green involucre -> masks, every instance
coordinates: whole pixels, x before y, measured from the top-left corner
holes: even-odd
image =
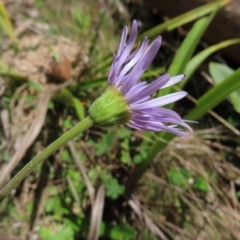
[[[89,110],[89,114],[95,125],[101,127],[108,127],[113,126],[117,124],[122,124],[128,122],[130,118],[130,113],[126,99],[124,98],[118,90],[112,87],[108,86],[108,87],[104,93],[97,99],[95,101],[92,105]]]

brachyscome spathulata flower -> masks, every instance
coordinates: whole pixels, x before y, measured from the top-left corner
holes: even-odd
[[[108,76],[108,86],[106,90],[90,107],[89,114],[95,125],[102,127],[112,126],[116,124],[126,124],[130,127],[137,129],[151,131],[167,131],[182,136],[188,136],[188,134],[179,129],[178,124],[192,130],[181,118],[177,113],[169,109],[161,108],[162,106],[176,101],[186,96],[187,93],[183,91],[152,99],[151,95],[160,89],[170,86],[182,80],[185,75],[181,75],[170,77],[167,73],[161,76],[149,84],[145,81],[139,81],[141,76],[147,69],[158,52],[161,44],[161,36],[157,37],[151,45],[147,45],[149,41],[146,36],[143,41],[136,50],[132,52],[133,47],[137,36],[137,23],[134,19],[132,29],[129,37],[127,40],[128,28],[125,26],[122,33],[118,50],[114,57]]]

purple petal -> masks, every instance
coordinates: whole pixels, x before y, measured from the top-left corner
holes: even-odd
[[[129,27],[125,26],[122,33],[121,38],[119,45],[118,50],[116,57],[116,58],[120,56],[125,46],[126,42],[126,40],[128,32],[128,28]]]
[[[131,111],[132,110],[142,109],[146,108],[159,107],[176,101],[186,96],[187,94],[186,92],[182,91],[183,92],[179,92],[171,94],[165,96],[150,100],[144,103],[138,104],[134,104],[136,103],[130,104]]]
[[[137,35],[137,23],[135,19],[133,22],[132,29],[130,35],[130,36],[123,51],[122,51],[116,64],[115,71],[118,72],[119,72],[120,68],[125,61],[131,51],[136,39]]]
[[[129,98],[127,98],[129,102],[130,103],[134,103],[134,102],[139,100],[139,99],[152,94],[157,91],[169,81],[170,77],[168,74],[165,74],[154,81],[144,88],[142,88],[140,92],[133,95]]]
[[[143,109],[138,112],[141,112],[143,114],[148,114],[154,116],[159,116],[157,117],[161,116],[159,117],[166,115],[181,119],[179,115],[174,111],[169,109],[161,108],[149,108],[147,109]]]
[[[149,96],[142,98],[135,102],[136,103],[141,103],[146,101],[150,99],[150,96]]]
[[[165,131],[170,132],[177,135],[185,137],[189,137],[187,136],[189,135],[181,130],[177,129],[173,127],[167,126],[165,126],[160,123],[154,123],[146,121],[139,120],[135,120],[137,121],[131,122],[127,125],[129,125],[134,128],[142,130],[162,131]]]
[[[173,85],[181,81],[185,78],[185,75],[183,74],[181,75],[175,76],[170,78],[170,79],[162,88],[161,86],[162,89]]]
[[[128,77],[124,83],[123,88],[122,86],[121,92],[124,94],[136,83],[141,76],[146,70],[149,66],[156,55],[160,47],[161,43],[161,37],[157,37],[154,41],[149,47],[143,56],[132,70]]]
[[[121,80],[132,67],[137,63],[144,53],[146,45],[147,45],[148,41],[149,40],[145,39],[144,40],[141,45],[139,49],[136,53],[132,60],[126,64],[122,70],[121,71],[118,77],[118,82],[117,82],[118,84]]]
[[[143,88],[147,85],[147,82],[143,81],[145,82],[140,82],[136,84],[127,92],[125,96],[126,98],[131,96],[131,95],[135,94],[135,91],[141,90]]]

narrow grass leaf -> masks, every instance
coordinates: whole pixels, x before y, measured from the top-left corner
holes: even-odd
[[[98,87],[105,84],[106,86],[107,82],[107,77],[103,77],[99,78],[86,81],[81,83],[81,90],[90,89],[96,87]]]
[[[6,9],[2,1],[0,0],[0,27],[4,29],[5,33],[6,32],[13,42],[17,42],[17,41],[16,37],[14,33],[14,29],[9,17]]]
[[[26,78],[28,77],[24,76],[11,67],[5,64],[0,62],[0,74],[5,76],[9,76],[9,77],[20,80],[24,80],[24,81],[28,79]]]
[[[174,76],[183,73],[198,44],[202,36],[214,17],[219,8],[218,4],[216,7],[215,5],[215,10],[208,16],[202,18],[195,22],[195,23],[185,38],[177,52],[169,68],[168,73],[172,76]],[[171,87],[163,90],[160,94],[163,95],[171,93],[174,89]],[[175,104],[171,104],[171,109],[174,105]]]
[[[226,4],[230,3],[230,0],[219,0],[202,6],[194,9],[178,16],[149,30],[144,32],[140,35],[139,35],[138,39],[142,39],[144,36],[148,36],[150,38],[154,37],[158,35],[164,31],[170,31],[185,24],[195,20],[208,14],[214,11],[217,7],[221,7],[226,5]]]
[[[197,45],[201,38],[203,34],[209,25],[215,15],[217,11],[219,6],[217,5],[213,11],[209,16],[205,17],[202,18],[195,22],[195,23],[182,43],[175,56],[172,63],[169,68],[168,73],[172,76],[177,75],[183,73],[187,65],[195,50]],[[162,95],[166,95],[172,92],[174,88],[170,87],[169,87],[162,90],[158,93],[158,96]],[[145,135],[149,137],[153,134],[148,132]],[[169,108],[171,108],[175,105],[170,103]],[[146,145],[148,143],[143,141],[142,145]],[[156,135],[160,135],[163,133],[159,133]]]
[[[195,23],[191,29],[188,33],[178,50],[174,58],[172,63],[169,68],[168,73],[172,76],[182,73],[186,67],[195,50],[197,45],[206,29],[215,15],[216,13],[216,9],[210,16],[206,17],[204,17],[195,22]]]
[[[64,88],[63,88],[56,94],[55,99],[59,101],[60,102],[64,103],[66,105],[74,107],[76,111],[76,113],[79,119],[82,120],[85,118],[84,109],[83,105],[79,99],[75,98],[71,92],[68,89]]]
[[[215,52],[219,50],[235,44],[240,44],[240,38],[236,39],[227,40],[209,47],[199,53],[192,58],[187,65],[185,70],[186,78],[179,84],[182,89],[184,86],[191,77],[196,70],[202,63],[205,59]]]
[[[146,31],[139,35],[137,39],[140,40],[144,38],[146,35],[150,39],[160,34],[165,31],[171,31],[183,25],[193,21],[204,16],[213,12],[217,9],[226,5],[230,3],[232,1],[228,0],[219,0],[214,2],[206,4],[200,7],[194,9],[178,16],[169,20]],[[110,54],[103,58],[101,62],[101,66],[97,66],[97,68],[94,72],[99,73],[97,72],[105,71],[106,69],[110,64],[112,55]]]

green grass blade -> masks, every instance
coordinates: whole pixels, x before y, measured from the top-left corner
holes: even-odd
[[[18,71],[9,66],[8,66],[5,64],[1,62],[0,63],[0,75],[8,76],[14,78],[14,79],[23,80],[27,80],[27,77],[22,75],[23,74],[18,73]]]
[[[91,88],[98,87],[104,84],[106,85],[107,83],[107,77],[103,77],[99,78],[86,81],[81,83],[81,90],[89,89]]]
[[[55,99],[56,100],[65,104],[66,105],[74,107],[76,111],[77,115],[80,120],[83,120],[85,118],[84,109],[83,105],[79,99],[75,98],[71,92],[68,89],[64,88],[63,88],[56,94]]]
[[[0,1],[0,27],[4,29],[5,33],[6,32],[13,42],[17,42],[17,41],[16,37],[14,33],[14,29],[9,17],[6,9],[4,5],[1,0]]]
[[[185,38],[177,52],[168,70],[168,73],[172,76],[174,76],[183,73],[198,44],[202,36],[214,17],[219,8],[218,4],[214,10],[209,16],[205,17],[202,18],[195,22],[195,23]],[[164,95],[168,94],[172,92],[173,92],[173,87],[169,87],[162,90],[159,94]],[[170,107],[172,108],[175,104],[171,104]]]
[[[211,89],[205,94],[197,101],[196,106],[185,118],[185,119],[196,120],[200,118],[205,114],[207,113],[207,111],[213,108],[226,98],[228,95],[237,89],[240,88],[240,68],[224,80],[219,84],[215,86]]]
[[[172,63],[169,68],[168,73],[172,76],[184,73],[184,69],[185,69],[188,63],[190,58],[191,58],[196,47],[203,34],[215,15],[218,9],[218,5],[217,8],[215,5],[215,8],[213,12],[208,16],[200,19],[195,23],[182,43],[175,56]],[[166,95],[172,92],[173,91],[173,87],[169,87],[164,89],[159,92],[158,96],[162,95]],[[152,133],[146,133],[146,136],[150,137]],[[172,108],[175,104],[171,104],[168,108]],[[141,144],[146,145],[147,143],[148,142],[144,142]],[[157,134],[161,136],[162,133]]]
[[[208,57],[215,52],[219,50],[235,44],[239,44],[240,42],[240,38],[238,39],[233,39],[224,41],[215,45],[209,47],[199,53],[191,59],[187,65],[185,70],[186,78],[180,83],[180,87],[182,87],[185,85],[192,75],[204,60]]]
[[[216,9],[210,16],[199,19],[193,26],[185,38],[177,52],[174,58],[172,63],[169,68],[168,73],[172,76],[182,73],[186,67],[196,48],[196,47],[200,40],[203,34],[215,15],[216,13]]]
[[[158,35],[164,31],[170,31],[185,24],[195,20],[208,14],[214,11],[215,11],[216,8],[224,6],[231,2],[228,0],[219,0],[202,6],[194,9],[176,17],[167,21],[167,22],[161,24],[149,30],[144,32],[140,35],[139,35],[138,39],[141,39],[145,37],[143,36],[147,36],[150,38],[154,37]]]
[[[148,36],[148,38],[152,38],[160,34],[165,31],[170,31],[175,29],[185,24],[193,21],[204,16],[213,12],[217,9],[230,3],[230,0],[220,0],[210,3],[209,3],[200,7],[187,12],[159,25],[146,31],[139,35],[137,39],[140,40],[144,38],[146,36]],[[97,66],[98,70],[96,70],[96,73],[100,71],[105,70],[107,66],[109,66],[111,62],[110,60],[112,56],[113,55],[109,54],[103,60],[107,62],[101,67]]]

